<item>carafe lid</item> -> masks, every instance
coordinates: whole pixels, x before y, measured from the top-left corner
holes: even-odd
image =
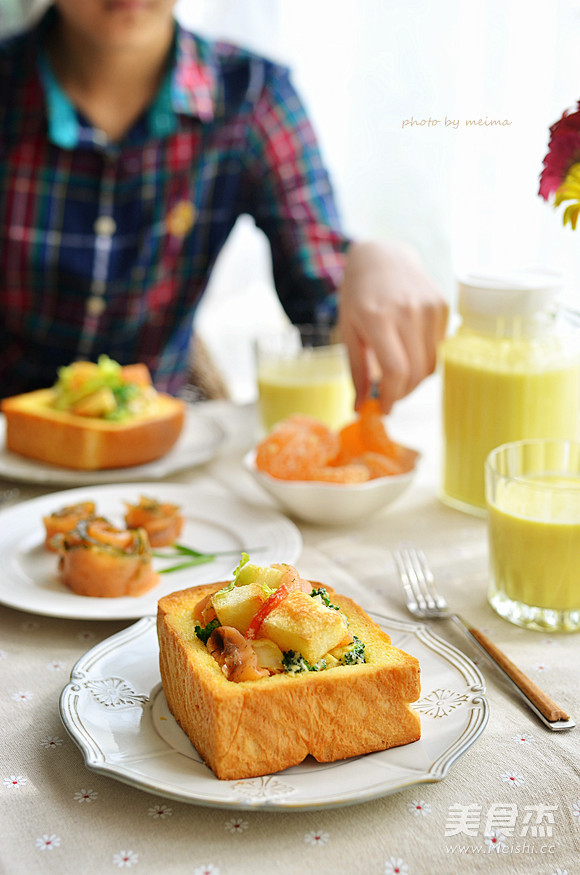
[[[544,268],[529,268],[502,271],[497,273],[470,273],[458,278],[458,311],[464,316],[470,316],[494,318],[531,317],[553,305],[562,287],[562,275],[557,271]]]

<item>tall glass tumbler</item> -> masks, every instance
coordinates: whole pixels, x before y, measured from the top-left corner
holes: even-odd
[[[304,414],[314,417],[335,430],[354,418],[354,392],[346,348],[343,344],[333,340],[330,327],[323,325],[289,326],[286,331],[266,335],[256,341],[256,360],[258,387],[258,405],[262,429],[266,433],[277,423],[294,414]]]
[[[580,443],[561,440],[525,440],[502,445],[490,453],[485,466],[491,582],[489,592],[489,602],[499,615],[520,626],[545,631],[580,631]]]

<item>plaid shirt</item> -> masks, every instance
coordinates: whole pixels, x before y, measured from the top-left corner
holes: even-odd
[[[94,359],[103,352],[122,363],[147,362],[159,389],[176,393],[185,380],[193,317],[218,254],[239,215],[249,213],[270,240],[276,288],[283,306],[293,322],[312,322],[331,311],[333,294],[341,278],[347,241],[341,232],[331,188],[310,123],[283,67],[240,49],[200,39],[176,24],[172,65],[150,107],[119,143],[112,142],[74,108],[53,77],[44,46],[46,32],[57,13],[50,11],[37,27],[0,45],[0,385],[3,396],[53,384],[57,368],[79,358]]]

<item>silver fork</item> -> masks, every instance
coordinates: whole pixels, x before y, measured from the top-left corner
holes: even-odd
[[[452,619],[479,649],[492,659],[504,676],[539,719],[552,730],[572,729],[575,724],[568,714],[555,703],[504,654],[489,638],[458,615],[449,610],[445,599],[437,590],[434,578],[423,551],[410,545],[400,545],[393,555],[403,587],[408,610],[416,617],[423,619]]]

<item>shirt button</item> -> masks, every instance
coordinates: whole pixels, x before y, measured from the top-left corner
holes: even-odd
[[[109,237],[115,233],[117,227],[115,220],[110,216],[104,215],[97,218],[94,224],[94,230],[97,235]]]
[[[86,304],[86,309],[89,314],[93,316],[100,316],[104,311],[106,307],[105,301],[100,297],[92,296],[87,299]]]
[[[91,284],[91,293],[97,296],[105,294],[106,290],[106,282],[102,280],[94,280]]]
[[[93,138],[94,142],[98,145],[103,146],[107,145],[109,141],[109,137],[103,130],[99,129],[95,129],[93,134]]]

